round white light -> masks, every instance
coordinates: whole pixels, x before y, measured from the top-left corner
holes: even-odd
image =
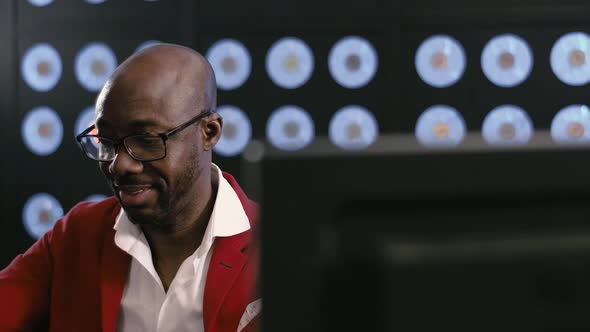
[[[486,77],[494,84],[503,87],[511,87],[521,84],[529,75],[533,65],[533,58],[531,49],[524,39],[512,34],[504,34],[492,38],[486,45],[483,50],[481,57],[481,63],[482,69]]]
[[[56,49],[47,43],[40,43],[33,46],[26,51],[21,62],[21,73],[24,80],[32,89],[41,92],[46,92],[55,87],[61,77],[62,71],[62,64],[60,56]]]
[[[219,113],[223,119],[223,125],[221,137],[213,149],[217,154],[228,157],[234,156],[240,154],[244,149],[250,140],[252,132],[250,120],[244,111],[234,106],[226,105],[217,108],[217,113]]]
[[[579,143],[586,144],[590,143],[590,109],[585,105],[570,105],[560,110],[555,116],[552,121],[550,130],[552,138],[556,143],[565,144],[575,144]]]
[[[22,139],[29,150],[35,154],[42,156],[46,156],[54,153],[61,143],[63,136],[63,126],[59,116],[55,111],[45,106],[41,106],[33,109],[26,114],[22,122],[21,131]]]
[[[51,195],[46,193],[38,193],[31,196],[26,202],[23,208],[22,214],[22,218],[25,229],[30,236],[35,239],[39,239],[48,231],[52,229],[58,219],[63,216],[63,208],[57,199]]]
[[[295,151],[303,148],[313,141],[314,137],[314,125],[310,114],[300,107],[292,105],[286,105],[275,110],[269,117],[266,128],[266,134],[267,138],[272,145],[279,149],[290,151]]]
[[[580,32],[572,32],[564,35],[557,40],[553,46],[551,51],[550,60],[552,70],[559,80],[569,85],[576,86],[580,86],[590,82],[590,35]]]
[[[86,90],[93,92],[97,92],[101,89],[117,66],[117,60],[115,55],[111,49],[104,43],[98,43],[94,42],[84,46],[75,57],[75,74],[78,81]]]
[[[459,42],[453,38],[447,35],[434,35],[423,41],[416,52],[415,61],[415,67],[420,78],[425,82],[433,87],[442,88],[450,86],[456,83],[462,76],[464,72],[466,64],[465,54],[463,48]]]
[[[527,113],[520,107],[513,105],[503,105],[495,108],[485,117],[482,128],[482,134],[486,143],[493,145],[524,145],[529,141],[533,134],[534,130],[532,122]]]
[[[286,89],[294,89],[299,87],[306,83],[310,78],[314,68],[314,60],[312,52],[305,42],[300,39],[292,37],[285,37],[274,43],[269,50],[266,57],[266,69],[272,81],[277,85]]]
[[[375,142],[379,133],[378,125],[377,121],[372,113],[364,107],[356,105],[350,105],[342,108],[335,113],[330,120],[329,129],[329,136],[332,143],[341,148],[347,150],[360,150],[366,148]]]
[[[435,105],[426,109],[418,118],[415,130],[415,134],[419,142],[424,146],[431,148],[439,148],[452,147],[461,143],[466,133],[466,126],[463,118],[457,110],[447,105]]]
[[[355,36],[348,36],[338,41],[331,50],[329,56],[329,69],[332,76],[337,83],[347,88],[359,88],[369,83],[376,73],[378,66],[378,58],[375,50],[369,41],[363,38]]]
[[[224,90],[230,90],[235,89],[243,85],[250,75],[251,69],[251,58],[249,53],[245,46],[237,40],[231,39],[222,39],[213,44],[209,49],[206,56],[214,70],[218,87]]]

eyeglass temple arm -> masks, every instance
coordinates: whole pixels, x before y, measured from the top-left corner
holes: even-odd
[[[165,140],[173,136],[178,132],[186,128],[195,123],[206,116],[210,115],[210,114],[214,113],[214,110],[209,110],[207,111],[202,113],[196,116],[190,120],[176,128],[166,133],[160,134],[161,138]]]
[[[83,131],[83,132],[76,136],[76,137],[78,141],[82,138],[81,137],[89,133],[94,129],[95,129],[95,124],[92,125]]]

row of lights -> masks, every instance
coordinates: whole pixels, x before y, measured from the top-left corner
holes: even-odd
[[[329,56],[330,71],[335,81],[347,88],[359,88],[371,81],[377,70],[378,64],[377,53],[369,42],[361,37],[349,36],[338,41],[332,49]],[[295,89],[306,83],[310,78],[314,68],[314,58],[310,48],[302,40],[292,37],[285,37],[274,43],[268,52],[266,62],[268,75],[276,85],[286,89]],[[245,83],[251,72],[251,57],[243,44],[234,39],[223,39],[213,44],[205,54],[213,66],[219,88],[225,90],[236,89]],[[62,70],[62,62],[58,51],[48,43],[40,43],[32,46],[25,53],[21,62],[21,70],[24,81],[35,91],[46,92],[54,88],[61,78]],[[77,80],[87,91],[96,92],[100,90],[117,65],[117,59],[113,50],[104,43],[94,42],[83,47],[76,55],[74,61],[74,69]],[[157,41],[149,41],[139,46],[136,51],[157,43]]]
[[[481,57],[481,66],[486,77],[495,84],[502,87],[513,87],[522,83],[529,76],[534,62],[531,49],[523,39],[513,34],[505,34],[494,37],[485,45]],[[448,35],[437,35],[427,38],[417,49],[415,60],[416,69],[420,78],[429,85],[439,88],[449,87],[459,81],[463,75],[466,65],[465,51],[458,41]],[[328,62],[331,75],[341,86],[352,89],[363,87],[372,80],[378,68],[378,56],[371,43],[362,37],[348,36],[335,43],[330,52]],[[311,77],[314,67],[314,58],[311,50],[305,42],[295,37],[285,37],[274,43],[266,55],[266,69],[270,78],[276,85],[286,89],[295,89],[305,84]],[[567,33],[559,38],[552,47],[550,61],[554,73],[564,83],[576,86],[590,82],[590,35],[581,32]],[[237,89],[246,82],[251,72],[251,57],[243,44],[233,39],[222,39],[212,45],[206,54],[215,72],[219,88],[225,90]],[[62,69],[61,59],[56,49],[47,43],[35,44],[26,51],[21,63],[21,69],[24,80],[34,90],[44,92],[51,90],[60,80]],[[74,63],[76,78],[85,89],[95,92],[100,89],[117,65],[116,55],[106,44],[95,42],[85,46],[76,55]],[[158,42],[150,41],[138,50]]]
[[[302,149],[311,143],[315,136],[315,127],[311,115],[301,107],[293,105],[285,105],[273,111],[267,121],[266,130],[266,136],[269,142],[277,148],[286,151],[296,151]],[[329,135],[333,143],[344,149],[362,149],[372,144],[377,137],[379,132],[377,120],[370,111],[360,105],[348,105],[337,111],[332,117],[329,127]],[[252,129],[250,121],[245,112],[235,106],[225,105],[218,108],[217,112],[221,115],[224,121],[221,138],[214,148],[215,152],[220,155],[230,157],[240,154],[250,141]]]
[[[525,81],[532,70],[534,61],[531,49],[525,40],[513,34],[504,34],[493,37],[485,46],[481,55],[481,66],[486,77],[494,84],[501,87],[514,87]],[[418,48],[415,57],[415,67],[420,78],[432,87],[442,88],[451,86],[460,80],[466,68],[466,56],[462,45],[453,37],[446,35],[435,35],[424,40]],[[378,56],[371,43],[362,37],[350,36],[340,40],[332,47],[328,59],[329,69],[334,80],[344,87],[353,89],[363,87],[371,81],[378,68]],[[266,56],[266,69],[272,81],[277,85],[286,89],[295,89],[306,83],[311,76],[314,66],[314,59],[312,51],[306,43],[299,38],[287,37],[273,43]],[[557,78],[567,84],[577,86],[590,82],[590,35],[580,32],[573,32],[561,36],[554,44],[551,51],[550,65]],[[247,80],[251,70],[251,58],[245,46],[237,40],[224,39],[214,43],[207,53],[207,58],[212,63],[221,89],[230,90],[238,88]]]
[[[30,236],[34,239],[38,239],[49,230],[52,229],[56,221],[64,215],[64,211],[61,204],[53,195],[46,193],[36,193],[29,197],[25,203],[22,210],[22,221],[25,229]],[[95,194],[89,196],[84,199],[86,201],[100,201],[106,198],[106,196],[101,194]]]
[[[333,79],[341,86],[352,89],[363,87],[372,80],[378,68],[378,56],[372,44],[364,38],[357,36],[347,36],[336,42],[331,49],[328,58],[329,70]],[[285,89],[295,89],[301,87],[310,79],[314,69],[315,61],[312,50],[303,40],[293,37],[284,37],[272,44],[266,55],[266,70],[271,80],[278,86]],[[206,56],[214,70],[219,88],[226,90],[237,89],[245,83],[251,73],[251,57],[246,47],[240,42],[234,39],[223,39],[214,43],[207,52]]]
[[[272,112],[266,124],[266,138],[276,148],[287,151],[296,151],[304,148],[312,142],[315,136],[315,128],[313,120],[309,113],[299,106],[285,105]],[[379,134],[378,122],[370,111],[360,105],[348,105],[337,111],[332,117],[329,124],[329,137],[334,145],[347,150],[357,150],[366,148],[376,140]],[[466,133],[465,120],[455,108],[445,105],[435,105],[428,108],[419,116],[415,128],[415,134],[418,141],[426,147],[451,147],[460,144]],[[516,105],[503,105],[495,108],[485,117],[482,127],[483,138],[489,145],[526,145],[534,133],[534,126],[526,111]],[[23,141],[31,152],[40,156],[46,156],[55,152],[61,143],[63,136],[63,126],[57,112],[44,105],[33,109],[25,115],[21,129]],[[217,154],[228,157],[239,155],[249,142],[252,135],[252,126],[247,114],[236,106],[224,105],[216,110],[225,119],[221,138],[214,150]],[[571,105],[562,109],[555,115],[551,124],[551,135],[554,141],[561,144],[578,143],[590,143],[590,111],[586,105]],[[74,136],[93,124],[95,119],[94,108],[90,106],[79,115],[75,125]]]
[[[366,148],[376,140],[379,134],[378,124],[373,114],[363,106],[350,105],[342,108],[333,115],[329,124],[329,138],[334,145],[344,150],[360,150]],[[445,105],[435,105],[428,108],[419,116],[415,128],[415,135],[419,143],[428,148],[459,146],[466,134],[465,120],[455,108]],[[315,133],[313,120],[309,113],[297,106],[288,105],[279,108],[270,115],[266,127],[266,138],[276,148],[287,151],[301,150],[314,140]],[[533,135],[534,126],[526,111],[515,105],[501,105],[489,112],[482,123],[482,136],[489,145],[514,146],[526,145]],[[590,143],[590,111],[586,105],[571,105],[562,109],[554,116],[551,126],[551,136],[556,143],[563,144]],[[241,153],[251,139],[251,125],[246,113],[234,106],[221,106],[218,111],[224,119],[224,126],[221,139],[215,148],[218,155],[233,156]]]
[[[494,84],[501,87],[514,87],[525,81],[531,72],[534,61],[531,49],[525,40],[513,34],[504,34],[493,37],[485,46],[481,55],[481,67],[486,77]],[[437,88],[449,87],[459,81],[463,75],[466,65],[465,51],[459,41],[448,35],[434,35],[423,41],[417,50],[415,58],[415,65],[419,76],[426,83]],[[560,37],[552,46],[550,57],[550,64],[553,71],[559,80],[568,85],[578,86],[590,83],[590,36],[582,32],[571,32]]]
[[[21,74],[26,84],[32,89],[38,92],[47,92],[54,88],[60,80],[62,73],[62,63],[61,58],[58,52],[54,47],[47,43],[40,43],[32,46],[26,51],[21,60]],[[76,55],[74,61],[74,72],[77,80],[82,87],[91,92],[98,92],[118,65],[117,59],[114,52],[106,44],[98,42],[93,42],[84,46]],[[152,40],[148,40],[137,47],[135,51],[136,52],[160,42]]]

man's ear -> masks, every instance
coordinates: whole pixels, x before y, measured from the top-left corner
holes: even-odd
[[[223,124],[223,120],[219,114],[213,113],[210,118],[204,121],[204,140],[203,144],[204,150],[208,151],[213,149],[213,148],[217,143],[221,137],[222,130]]]

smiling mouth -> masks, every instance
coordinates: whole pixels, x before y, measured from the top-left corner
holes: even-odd
[[[150,202],[153,201],[154,189],[152,185],[147,185],[114,185],[115,191],[123,206],[130,207],[135,207],[144,206]]]
[[[136,193],[140,193],[144,191],[152,188],[152,186],[150,185],[119,185],[115,184],[114,186],[116,191],[122,191],[131,194]]]
[[[124,188],[119,190],[122,191],[128,194],[135,195],[139,194],[149,189],[149,188],[136,189],[132,189]]]

